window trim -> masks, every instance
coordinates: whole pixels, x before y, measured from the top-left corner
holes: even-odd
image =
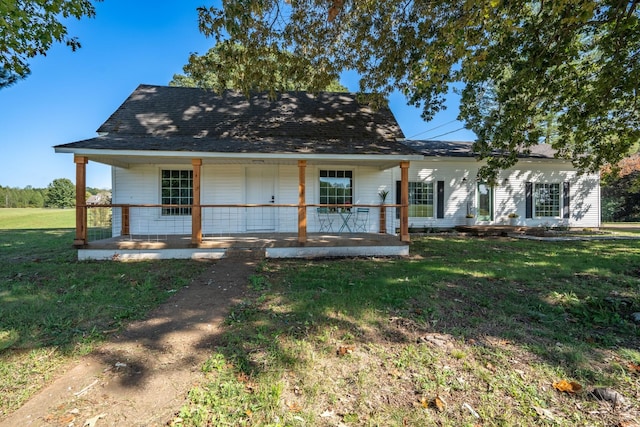
[[[444,181],[422,180],[415,180],[413,181],[408,181],[409,200],[408,215],[409,218],[424,219],[432,219],[441,218],[438,215],[438,209],[440,208],[439,201],[440,199],[437,195],[439,190],[440,182],[442,182],[442,189],[444,193]],[[431,204],[432,216],[411,216],[410,213],[412,204],[411,203],[412,198],[411,195],[411,184],[427,184],[431,186],[431,194],[432,202]],[[401,204],[401,181],[397,180],[396,183],[396,204]],[[399,207],[396,211],[396,218],[400,219],[400,210]],[[429,206],[428,204],[420,205],[413,204],[413,206]],[[442,205],[442,209],[444,212],[444,205]]]
[[[556,218],[554,219],[562,218],[563,210],[563,200],[562,187],[559,182],[534,182],[532,190],[532,213],[534,218]],[[551,206],[546,208],[552,215],[542,215],[538,208],[539,204],[538,202],[539,198],[539,189],[542,185],[548,187],[555,186],[557,189],[557,193],[550,192],[551,197],[553,197],[552,204]]]
[[[169,204],[184,205],[193,205],[193,188],[194,184],[193,177],[193,169],[175,168],[160,168],[159,177],[159,196],[161,205]],[[181,182],[177,187],[168,186],[167,190],[176,190],[180,192],[185,189],[191,193],[187,196],[182,196],[183,195],[174,196],[170,195],[167,200],[163,194],[165,189],[163,182],[166,179],[177,179],[181,181],[184,179],[188,179],[190,184],[184,189]],[[192,215],[192,207],[160,207],[160,217],[164,218],[181,217],[188,217]],[[173,176],[165,177],[165,172],[169,172],[171,176],[175,172],[178,172],[180,176],[174,178]],[[189,174],[186,178],[182,176],[182,172],[186,172]],[[188,203],[181,203],[185,197],[186,197]],[[176,198],[179,203],[173,203]]]
[[[355,194],[355,173],[353,169],[324,168],[318,170],[317,183],[318,181],[318,204],[323,205],[343,204],[348,205],[352,205]],[[323,195],[322,178],[341,178],[350,180],[349,193],[348,195],[333,195],[329,194]],[[335,203],[329,202],[333,198],[335,199]],[[339,200],[340,198],[344,199],[341,203]],[[328,174],[324,176],[323,174]]]

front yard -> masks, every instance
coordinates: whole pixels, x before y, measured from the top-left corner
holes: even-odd
[[[264,260],[249,284],[253,295],[234,308],[226,321],[227,334],[203,369],[208,379],[192,389],[182,409],[177,407],[173,425],[441,425],[445,426],[540,425],[632,426],[640,424],[640,326],[632,316],[640,310],[640,240],[615,241],[550,242],[434,235],[414,238],[408,259]],[[16,408],[53,376],[62,365],[72,363],[132,320],[143,316],[202,271],[206,264],[186,261],[120,263],[75,261],[71,214],[69,228],[47,228],[47,220],[37,229],[18,223],[0,231],[0,416]]]

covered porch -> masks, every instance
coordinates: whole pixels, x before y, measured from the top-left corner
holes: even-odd
[[[203,183],[201,179],[203,159],[189,159],[193,177],[193,201],[190,205],[133,204],[87,205],[85,197],[88,156],[75,156],[76,172],[76,231],[74,244],[78,249],[78,259],[107,259],[114,260],[180,258],[220,258],[235,250],[257,251],[268,257],[293,258],[355,256],[408,256],[409,241],[408,212],[408,161],[392,162],[386,161],[380,168],[400,167],[402,204],[330,204],[308,203],[307,194],[307,160],[297,160],[298,177],[297,194],[298,203],[280,204],[276,203],[208,204],[202,203]],[[187,215],[165,216],[164,211],[189,211]],[[158,228],[159,217],[163,223],[162,229]]]

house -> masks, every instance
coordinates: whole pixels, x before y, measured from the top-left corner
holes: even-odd
[[[370,108],[357,94],[286,92],[273,99],[265,94],[244,95],[230,91],[219,95],[204,89],[140,85],[101,127],[96,138],[55,146],[57,153],[73,153],[76,166],[77,203],[75,243],[86,257],[121,257],[125,252],[133,257],[155,242],[158,252],[178,245],[177,235],[189,240],[188,256],[206,256],[204,248],[221,254],[232,239],[236,242],[280,236],[286,248],[270,242],[267,256],[358,255],[407,255],[410,225],[448,228],[465,223],[468,212],[476,215],[475,221],[487,224],[505,224],[509,213],[518,212],[520,225],[561,225],[596,228],[599,224],[599,181],[597,176],[578,176],[569,163],[554,158],[548,147],[524,157],[515,169],[502,172],[497,186],[476,182],[475,175],[480,165],[473,156],[470,142],[407,141],[388,107]],[[90,238],[90,212],[83,195],[88,161],[112,165],[111,244],[98,256],[97,243]],[[381,207],[381,192],[391,194]]]

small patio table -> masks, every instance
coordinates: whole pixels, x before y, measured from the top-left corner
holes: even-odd
[[[341,226],[338,231],[338,233],[341,233],[346,228],[351,234],[352,230],[349,225],[349,221],[351,218],[353,214],[350,210],[344,210],[342,209],[338,212],[343,222]]]

